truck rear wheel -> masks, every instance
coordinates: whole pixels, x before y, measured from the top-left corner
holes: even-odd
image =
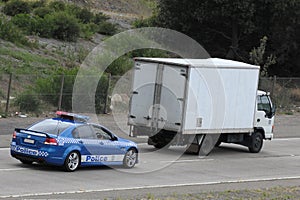
[[[205,135],[203,140],[200,146],[199,152],[199,156],[208,156],[210,154],[214,147],[214,139],[212,135]]]
[[[253,153],[259,153],[261,150],[263,146],[263,136],[261,132],[254,132],[251,136],[251,141],[249,147],[248,147],[250,152]]]

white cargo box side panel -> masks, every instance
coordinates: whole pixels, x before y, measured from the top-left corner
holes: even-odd
[[[247,132],[252,130],[255,110],[257,86],[258,86],[259,68],[254,66],[253,68],[249,67],[243,67],[239,68],[235,67],[224,67],[218,68],[210,67],[190,68],[188,87],[188,92],[186,106],[186,113],[184,117],[184,123],[183,134],[216,133],[230,133]]]

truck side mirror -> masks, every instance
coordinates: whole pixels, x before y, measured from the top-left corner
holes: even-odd
[[[272,116],[271,116],[272,118],[275,114],[276,112],[276,106],[274,104],[272,107],[272,111],[271,112]]]

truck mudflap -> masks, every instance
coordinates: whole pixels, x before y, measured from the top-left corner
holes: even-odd
[[[193,140],[188,146],[186,150],[186,153],[198,154],[200,156],[205,156],[209,155],[219,140],[220,134],[199,134],[195,136]]]

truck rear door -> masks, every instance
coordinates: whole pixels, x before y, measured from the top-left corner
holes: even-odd
[[[180,130],[182,122],[182,117],[185,95],[186,80],[187,70],[185,67],[174,66],[164,65],[163,71],[162,82],[162,88],[160,96],[160,100],[158,110],[158,116],[156,122],[159,129],[163,128],[167,130],[176,131]]]
[[[164,129],[172,131],[180,131],[181,125],[185,93],[187,69],[185,67],[166,65],[155,63],[141,63],[137,62],[135,66],[133,85],[133,92],[131,100],[130,117],[129,124],[139,126],[145,126],[157,130]]]
[[[130,105],[129,124],[134,125],[143,126],[147,127],[151,125],[150,120],[152,116],[152,112],[150,112],[153,105],[154,93],[157,70],[158,64],[154,63],[146,63],[136,62],[134,67],[133,82],[132,92],[133,92],[131,99]]]

